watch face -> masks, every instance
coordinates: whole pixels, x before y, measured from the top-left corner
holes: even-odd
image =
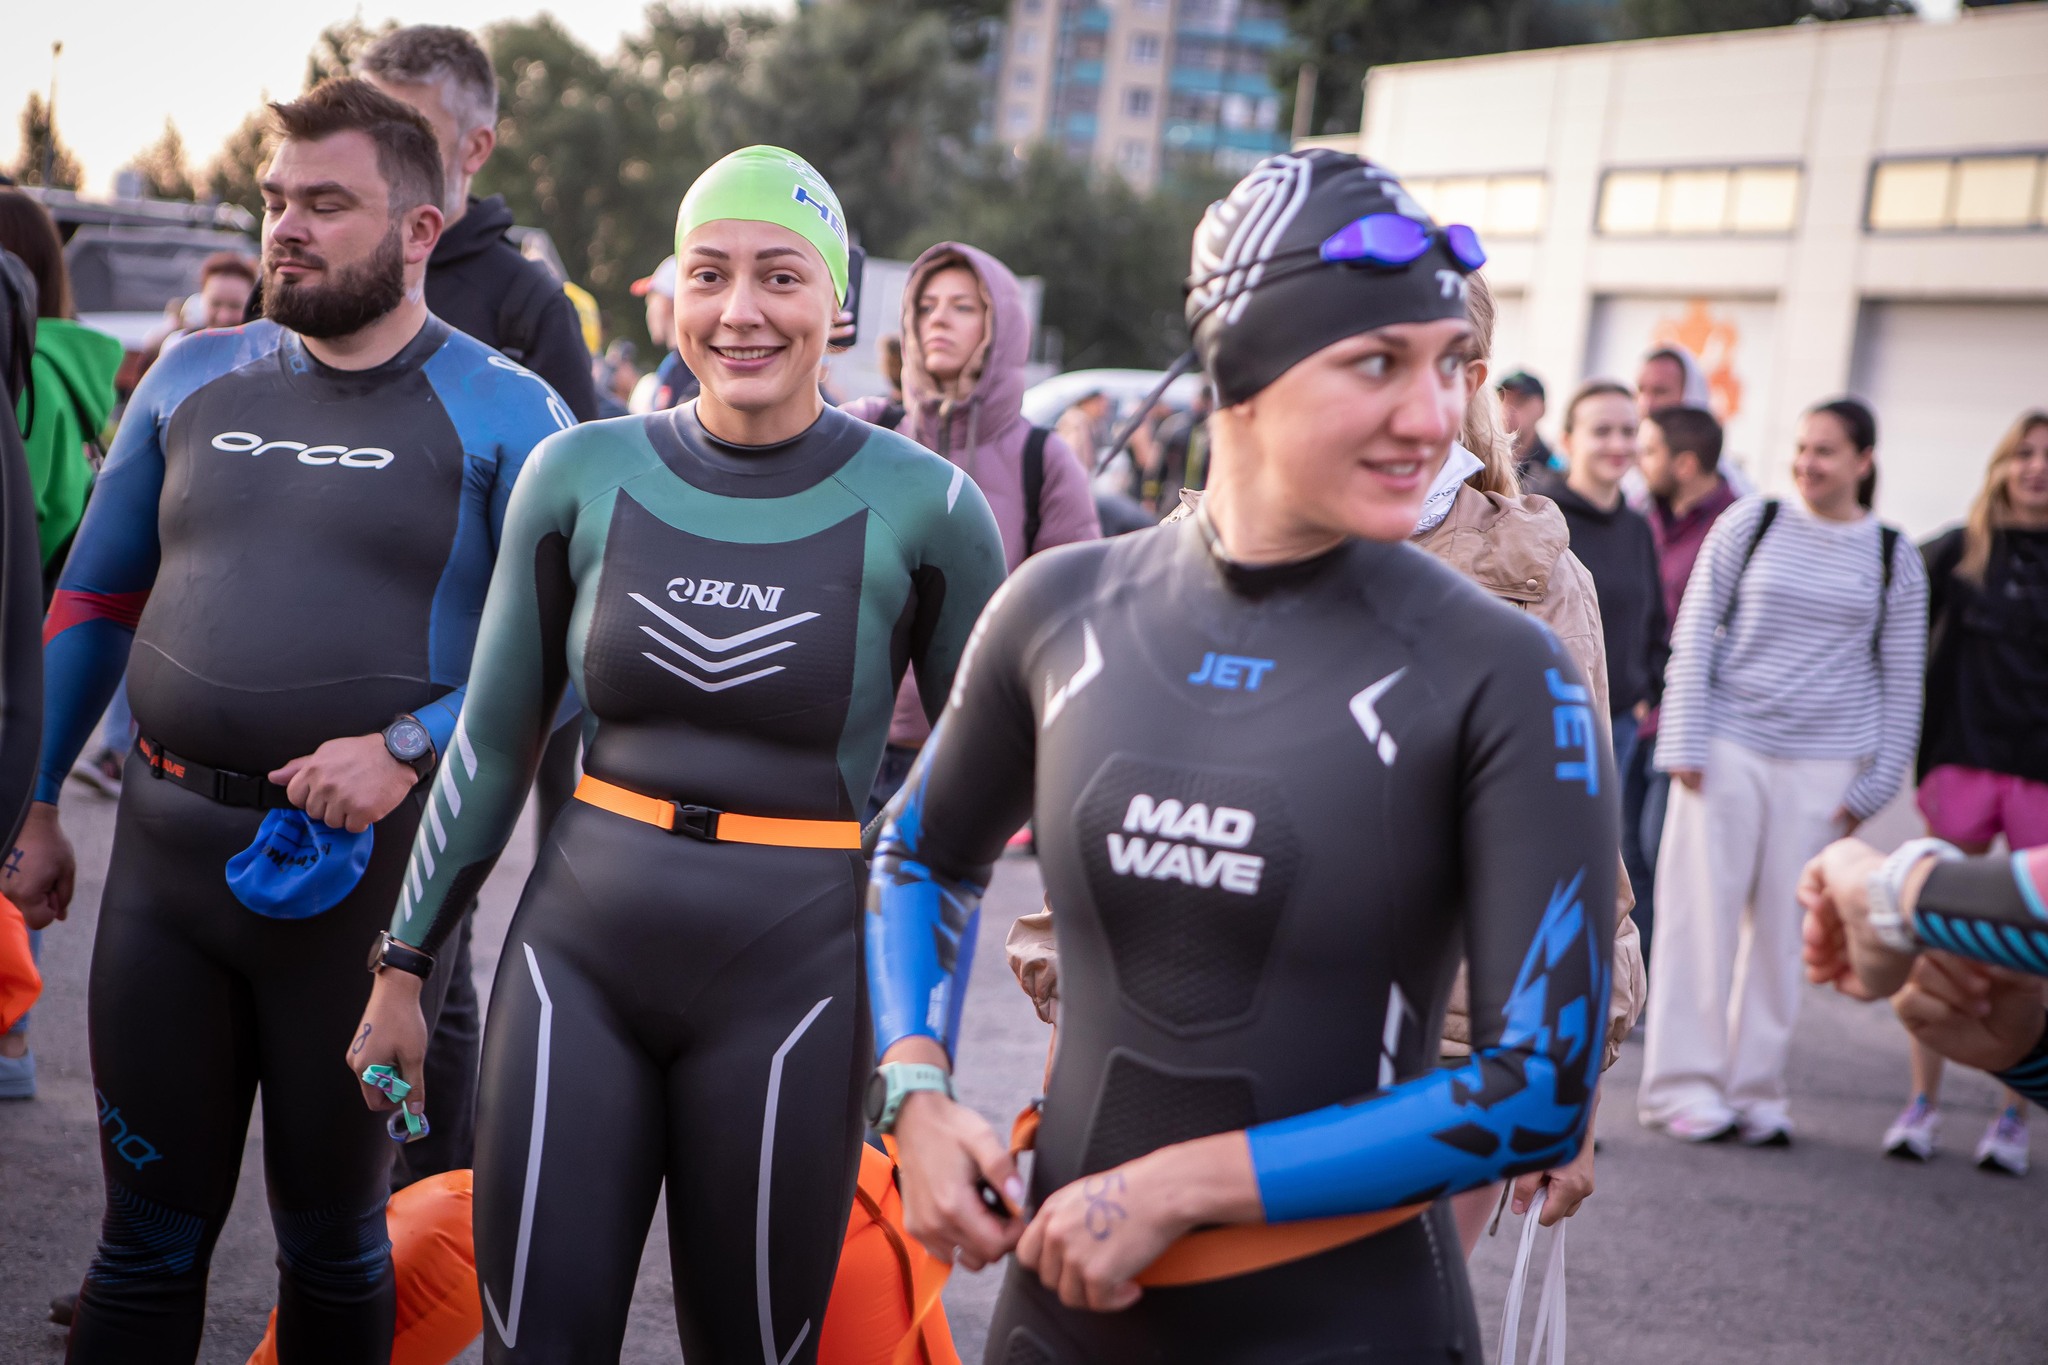
[[[387,744],[397,758],[405,762],[411,762],[425,755],[431,747],[429,735],[422,724],[409,718],[392,723],[385,733]]]
[[[881,1120],[886,1103],[888,1090],[888,1084],[884,1076],[878,1071],[871,1075],[865,1088],[863,1106],[865,1117],[870,1125],[878,1124]]]

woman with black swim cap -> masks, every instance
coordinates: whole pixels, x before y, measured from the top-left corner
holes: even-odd
[[[898,1142],[908,1226],[936,1253],[973,1268],[1016,1250],[991,1332],[988,1360],[1018,1362],[1476,1360],[1482,1349],[1446,1195],[1568,1161],[1583,1141],[1601,1059],[1617,859],[1612,759],[1585,680],[1551,634],[1407,543],[1469,398],[1467,277],[1485,260],[1470,229],[1436,226],[1390,176],[1357,158],[1318,151],[1263,161],[1197,229],[1187,317],[1217,397],[1211,486],[1198,517],[1148,533],[1045,554],[1010,579],[977,626],[946,714],[891,812],[870,885],[867,962],[881,1065],[869,1091],[869,1118]],[[1027,1191],[1000,1139],[946,1092],[980,890],[1010,831],[1033,814],[1060,944],[1062,1024]],[[1471,1059],[1439,1071],[1437,1033],[1460,952],[1470,963]],[[981,1186],[1003,1194],[1009,1217],[989,1213]]]

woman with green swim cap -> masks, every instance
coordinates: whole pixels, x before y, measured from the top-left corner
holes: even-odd
[[[710,167],[684,198],[678,224],[677,346],[704,385],[700,399],[672,411],[582,425],[542,444],[513,493],[462,716],[436,777],[390,937],[424,955],[436,952],[510,836],[565,683],[583,702],[586,779],[545,837],[503,950],[485,1041],[476,1157],[475,1226],[488,1362],[617,1361],[648,1223],[665,1184],[679,1336],[688,1360],[789,1365],[814,1359],[854,1185],[868,1049],[859,932],[864,871],[858,823],[906,665],[937,710],[976,617],[1004,574],[1002,548],[982,495],[955,467],[912,442],[823,406],[815,378],[847,279],[846,227],[835,194],[811,166],[785,150],[753,146]],[[386,965],[346,1063],[394,1065],[427,1110],[416,977]]]

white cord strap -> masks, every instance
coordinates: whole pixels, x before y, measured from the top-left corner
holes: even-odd
[[[1529,1365],[1564,1365],[1566,1346],[1566,1267],[1564,1246],[1567,1221],[1561,1220],[1554,1229],[1532,1340]],[[1499,1365],[1516,1365],[1522,1306],[1540,1214],[1545,1204],[1548,1189],[1539,1189],[1524,1220],[1515,1263],[1505,1303],[1500,1338]]]

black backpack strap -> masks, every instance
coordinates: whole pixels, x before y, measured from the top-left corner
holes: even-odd
[[[1781,505],[1777,499],[1766,499],[1763,504],[1758,521],[1745,547],[1736,576],[1736,585],[1738,589],[1740,583],[1764,536],[1778,514]],[[1731,592],[1727,609],[1721,623],[1723,630],[1730,626],[1738,604],[1737,593]]]
[[[897,431],[907,414],[906,406],[899,402],[890,402],[875,419],[875,424],[891,431]]]
[[[1045,448],[1050,432],[1046,427],[1033,426],[1028,434],[1022,455],[1022,489],[1024,505],[1024,553],[1027,558],[1036,551],[1042,518],[1041,506],[1045,479]]]
[[[1899,528],[1888,525],[1880,524],[1881,577],[1882,583],[1875,630],[1873,636],[1872,647],[1874,655],[1879,650],[1887,616],[1889,594],[1894,578],[1894,562],[1901,535]]]

